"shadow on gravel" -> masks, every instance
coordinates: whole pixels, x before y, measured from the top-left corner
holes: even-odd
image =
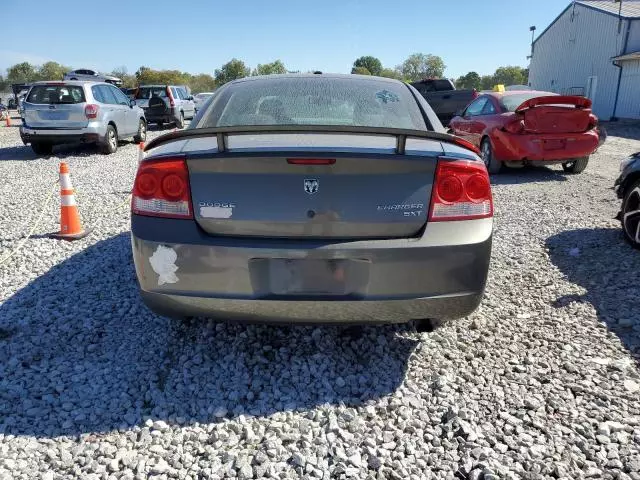
[[[153,315],[139,300],[131,258],[129,235],[124,233],[95,244],[54,267],[0,304],[0,433],[46,437],[108,431],[140,424],[145,415],[172,423],[206,423],[240,415],[266,416],[280,411],[298,409],[304,410],[330,404],[359,405],[393,393],[404,379],[409,357],[418,343],[405,326],[368,327],[358,336],[350,336],[347,329],[336,327],[295,327],[243,326],[205,321],[177,322]]]
[[[501,185],[524,184],[538,182],[567,181],[566,174],[561,170],[555,170],[548,167],[526,166],[525,167],[516,169],[514,168],[503,168],[502,172],[496,175],[491,175],[491,185]]]
[[[618,336],[640,367],[640,276],[640,253],[629,246],[624,240],[620,229],[595,228],[565,231],[549,238],[547,243],[550,259],[571,282],[581,286],[587,290],[585,296],[569,295],[558,298],[553,305],[561,309],[572,302],[587,302],[593,305],[600,320],[606,323],[607,327]]]

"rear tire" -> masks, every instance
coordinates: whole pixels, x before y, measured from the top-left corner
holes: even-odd
[[[640,180],[637,180],[626,190],[622,204],[621,215],[621,222],[625,239],[633,248],[640,249]]]
[[[147,133],[147,125],[145,121],[141,119],[139,121],[139,125],[138,132],[133,138],[134,142],[137,143],[145,142],[146,141]]]
[[[502,168],[502,162],[501,162],[495,158],[489,138],[483,138],[481,145],[481,155],[487,169],[490,174],[495,174],[499,173]]]
[[[32,142],[31,147],[34,153],[38,155],[49,155],[52,153],[53,145],[48,143],[36,143]]]
[[[118,137],[116,129],[111,125],[108,124],[104,142],[100,145],[100,149],[102,153],[107,154],[111,154],[116,152],[118,147]]]
[[[577,174],[583,172],[586,168],[588,164],[589,158],[587,155],[586,157],[582,157],[572,160],[574,161],[563,163],[562,166],[564,171],[568,173]]]
[[[175,122],[177,128],[179,129],[183,129],[185,124],[184,121],[184,113],[182,112],[180,112],[179,119]]]

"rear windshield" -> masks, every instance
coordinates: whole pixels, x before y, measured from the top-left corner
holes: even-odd
[[[226,88],[217,95],[212,107],[198,127],[261,125],[333,125],[399,128],[426,130],[426,126],[417,102],[404,84],[371,80],[320,77],[316,78],[286,78],[253,80],[236,83]]]
[[[138,99],[149,99],[153,97],[157,97],[166,98],[167,96],[167,91],[166,87],[160,86],[156,87],[140,87],[137,92],[135,98]]]
[[[506,111],[513,112],[524,102],[532,98],[544,96],[549,96],[554,94],[549,93],[533,92],[525,92],[527,93],[522,93],[510,95],[505,95],[501,97],[500,102],[501,105]]]
[[[64,85],[38,85],[33,87],[30,91],[26,101],[29,103],[38,104],[68,104],[85,103],[85,96],[82,86]]]

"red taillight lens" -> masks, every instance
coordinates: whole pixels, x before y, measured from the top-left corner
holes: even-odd
[[[183,194],[186,188],[185,181],[177,175],[172,173],[165,176],[162,181],[162,190],[166,197],[174,199],[179,199]]]
[[[172,94],[171,90],[168,86],[167,89],[167,95],[169,100],[170,106],[171,108],[175,107],[175,103],[174,98]]]
[[[156,191],[158,187],[158,181],[156,176],[151,173],[147,172],[141,174],[137,176],[136,181],[136,185],[139,195],[144,198],[151,198]]]
[[[429,221],[449,221],[488,218],[493,216],[493,205],[489,177],[485,165],[478,161],[456,160],[448,160],[440,159],[437,166],[429,216]]]
[[[132,212],[139,215],[143,215],[176,218],[193,218],[188,171],[184,158],[169,158],[163,159],[144,161],[140,163],[134,184],[132,195]]]
[[[474,88],[472,91],[472,99],[476,99],[479,95],[478,91]]]
[[[489,181],[488,176],[483,176],[478,174],[474,174],[466,180],[465,189],[467,194],[469,198],[473,201],[481,201],[486,198],[491,196],[490,184]]]
[[[448,202],[455,202],[461,198],[464,190],[462,182],[457,176],[450,175],[441,179],[437,184],[438,194],[441,199]]]
[[[589,129],[595,128],[598,124],[598,119],[594,114],[590,114],[589,117]]]
[[[98,113],[99,109],[98,105],[94,104],[87,104],[85,107],[84,112],[87,119],[93,119],[97,118]]]
[[[508,123],[504,126],[504,130],[505,130],[510,133],[517,134],[522,133],[524,130],[524,122],[522,119],[518,119],[509,123]]]

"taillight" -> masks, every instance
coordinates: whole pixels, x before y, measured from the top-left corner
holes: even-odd
[[[98,105],[94,104],[87,104],[85,107],[84,112],[87,119],[93,119],[97,118],[98,113],[99,109]]]
[[[519,134],[523,132],[525,128],[523,120],[518,118],[518,119],[506,124],[503,128],[507,132],[515,134]]]
[[[171,90],[168,86],[167,89],[167,94],[169,101],[170,106],[171,108],[175,107],[175,103],[174,98],[172,94]]]
[[[592,113],[590,114],[589,115],[589,129],[595,128],[598,124],[598,118]]]
[[[474,88],[472,90],[472,99],[476,99],[479,95],[478,91]]]
[[[193,218],[188,171],[185,158],[168,158],[141,162],[136,175],[132,196],[131,212],[141,215],[175,218]]]
[[[429,221],[449,221],[488,218],[493,216],[493,204],[489,176],[484,164],[478,161],[454,160],[442,160],[438,161],[432,195],[429,216]]]

